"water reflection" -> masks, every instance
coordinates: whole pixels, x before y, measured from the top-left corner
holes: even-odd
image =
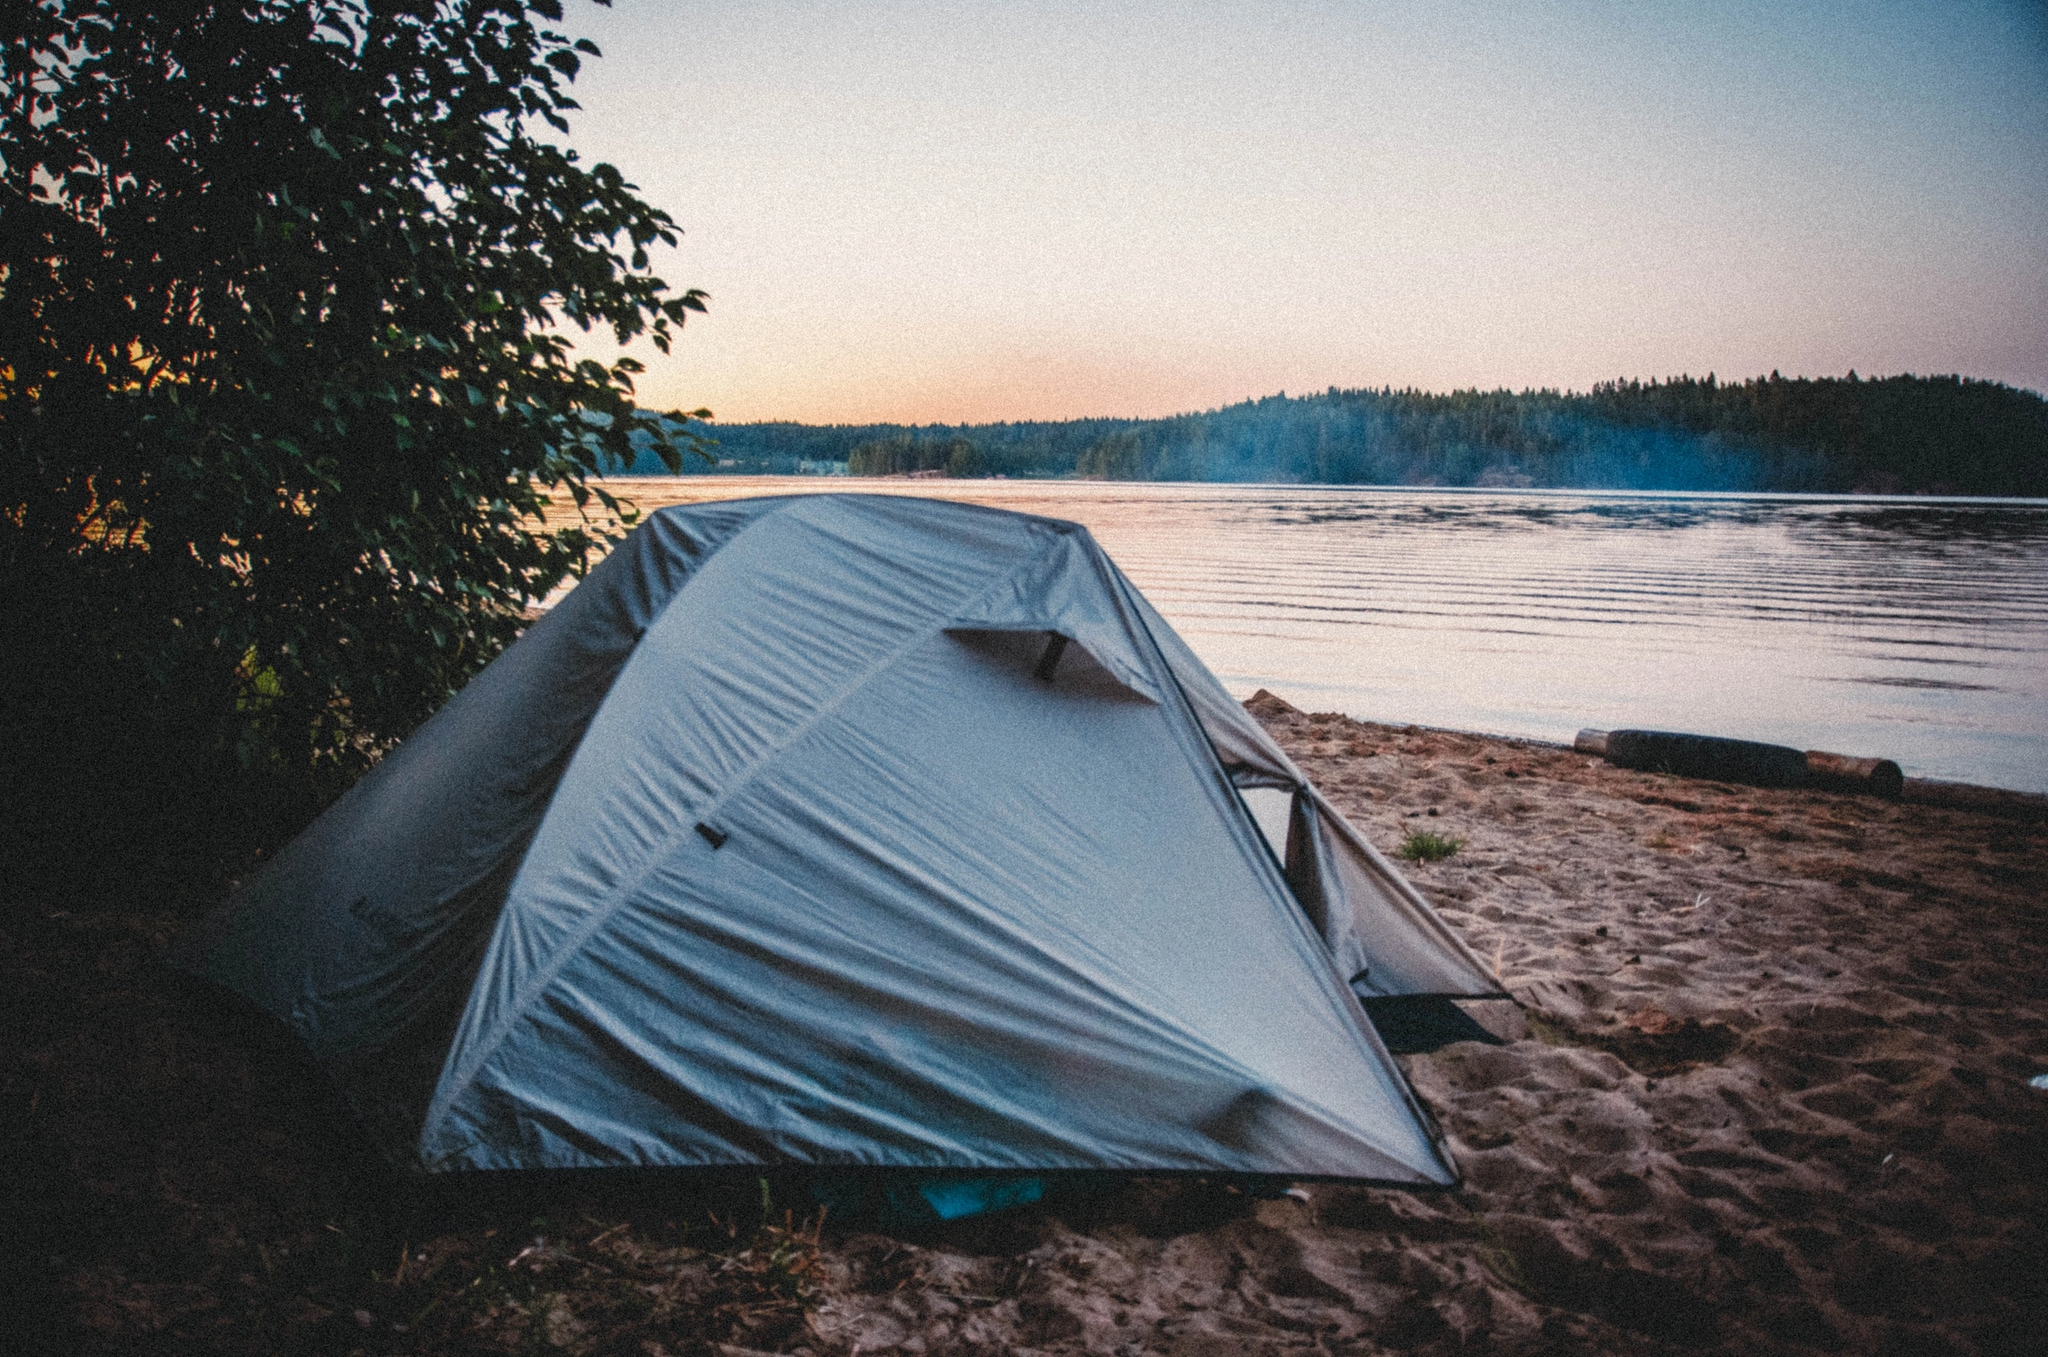
[[[1267,686],[1304,706],[1381,719],[1565,740],[1581,725],[1675,728],[1897,758],[1911,772],[2048,792],[2048,502],[1868,499],[1016,482],[837,482],[768,478],[665,478],[619,483],[642,506],[755,494],[857,489],[969,500],[1082,521],[1235,692]]]

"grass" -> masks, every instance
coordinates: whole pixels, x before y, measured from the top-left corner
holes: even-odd
[[[1448,858],[1456,853],[1464,844],[1465,840],[1425,830],[1416,830],[1408,833],[1395,855],[1407,861],[1431,862]]]
[[[822,1208],[799,1224],[791,1211],[785,1208],[780,1224],[775,1223],[768,1180],[760,1179],[761,1221],[745,1239],[736,1221],[720,1221],[715,1214],[710,1217],[714,1226],[723,1230],[730,1244],[720,1250],[716,1275],[727,1278],[741,1308],[794,1308],[800,1312],[808,1309],[819,1273],[819,1255],[825,1212]]]

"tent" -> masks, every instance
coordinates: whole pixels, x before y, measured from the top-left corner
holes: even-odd
[[[620,1166],[787,1166],[999,1171],[1136,1170],[1454,1184],[1456,1166],[1361,1008],[1361,996],[1498,994],[1495,981],[1409,884],[1317,793],[1078,525],[987,508],[886,495],[813,495],[683,506],[655,513],[510,648],[243,887],[183,944],[179,963],[285,1021],[404,1163],[428,1171]]]

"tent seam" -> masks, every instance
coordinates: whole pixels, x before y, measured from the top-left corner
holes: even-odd
[[[1358,1024],[1370,1048],[1377,1050],[1394,1079],[1441,1168],[1447,1170],[1454,1185],[1463,1182],[1462,1172],[1451,1152],[1439,1122],[1423,1103],[1404,1072],[1392,1058],[1354,991],[1333,966],[1331,972],[1337,979],[1337,986],[1362,1021]],[[1252,819],[1184,688],[1141,611],[1133,609],[1132,614],[1150,645],[1189,722],[1209,754],[1212,767],[1239,806],[1248,822]],[[1294,907],[1289,913],[1313,940],[1318,951],[1326,957],[1330,955],[1327,942],[1313,930],[1281,873],[1281,885]],[[1276,861],[1269,844],[1262,833],[1253,822],[1252,829],[1266,851],[1268,862]],[[1315,791],[1304,774],[1297,787]],[[1115,576],[1120,587],[1128,587],[1119,570]],[[1374,1147],[1377,1151],[1398,1162],[1397,1156]]]
[[[596,909],[524,988],[476,1051],[448,1081],[448,1091],[433,1098],[419,1136],[421,1147],[502,1044],[531,1004],[550,988],[571,959],[618,911],[667,855],[675,842],[696,831],[688,824],[672,831],[629,879],[613,889],[608,902]],[[744,773],[733,786],[722,790],[704,807],[694,809],[694,818],[701,819],[726,803],[737,788],[747,786],[808,733],[870,683],[901,661],[911,650],[946,630],[946,621],[920,629],[870,667]],[[1038,564],[1045,553],[1042,549],[989,583],[967,606],[976,604],[1026,570]],[[1046,530],[1048,549],[1070,534]],[[687,581],[663,608],[663,616],[686,591]],[[595,725],[609,701],[609,693],[584,731]],[[659,616],[649,623],[648,632],[660,623]]]

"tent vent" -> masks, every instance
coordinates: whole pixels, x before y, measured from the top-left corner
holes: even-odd
[[[1050,683],[1070,638],[1060,633],[1049,633],[1047,645],[1033,674],[1041,682]]]
[[[708,842],[713,850],[720,848],[727,840],[729,836],[725,833],[699,821],[695,826],[695,831]]]

